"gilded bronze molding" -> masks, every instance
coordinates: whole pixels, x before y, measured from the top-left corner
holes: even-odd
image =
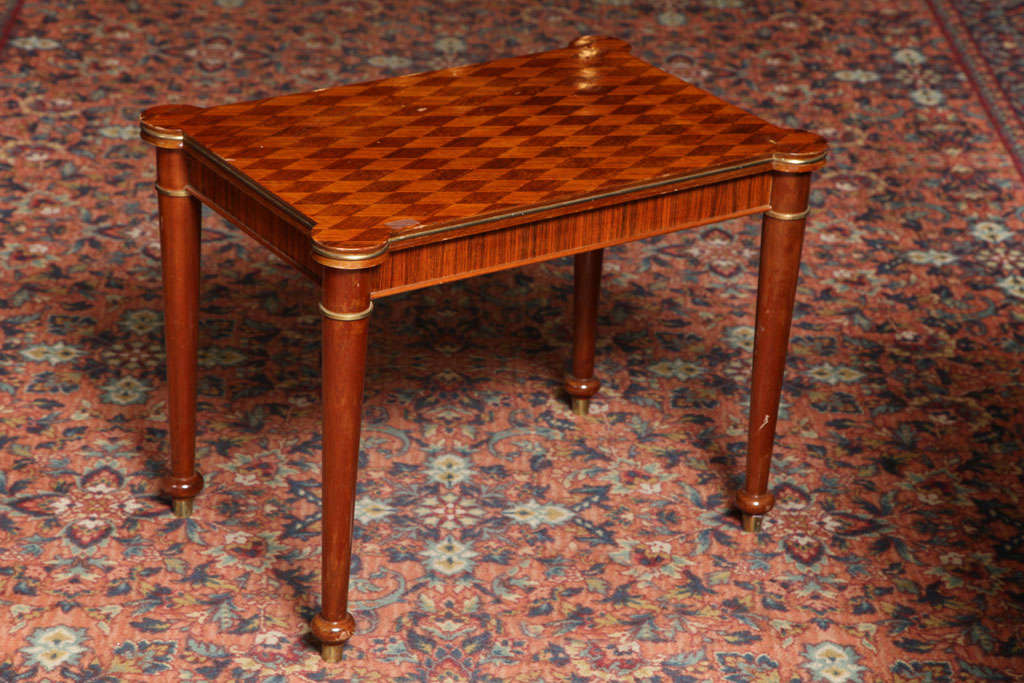
[[[331,251],[321,246],[317,242],[312,242],[312,248],[313,252],[324,260],[350,262],[366,261],[378,258],[388,251],[392,240],[390,240],[381,247],[371,252],[351,254],[340,253]],[[319,261],[324,265],[330,265],[321,261]]]
[[[187,197],[191,195],[187,190],[183,189],[179,190],[166,188],[157,183],[154,183],[155,190],[160,194],[171,197]]]
[[[418,232],[399,235],[389,238],[385,244],[372,252],[351,254],[340,253],[327,249],[313,240],[311,245],[316,261],[328,267],[346,268],[346,264],[353,264],[347,267],[362,267],[374,264],[355,264],[366,261],[377,261],[394,245],[407,241],[487,223],[584,204],[597,200],[615,197],[673,185],[717,175],[721,175],[758,167],[771,163],[771,159],[762,158],[751,161],[659,180],[597,195],[546,204],[510,213],[498,214],[436,227]]]
[[[184,135],[182,131],[170,132],[163,130],[159,130],[151,126],[144,121],[140,121],[140,137],[145,141],[159,148],[172,149],[180,149],[183,145],[184,139]]]
[[[809,213],[810,209],[805,209],[804,211],[793,213],[789,213],[777,212],[770,209],[765,212],[766,216],[774,219],[781,220],[791,221],[805,218]]]
[[[511,218],[530,215],[556,209],[586,204],[594,201],[636,193],[721,174],[725,174],[768,164],[772,159],[761,159],[750,161],[658,180],[653,182],[644,183],[617,190],[541,205],[524,210],[490,216],[437,227],[419,232],[403,234],[390,238],[389,243],[396,243],[490,222],[495,222]]]
[[[827,157],[827,151],[812,157],[804,158],[796,158],[788,156],[784,153],[777,154],[773,154],[772,160],[778,162],[788,165],[796,166],[814,164],[824,161]]]
[[[365,310],[353,313],[342,313],[332,311],[324,307],[322,303],[318,303],[318,307],[322,315],[330,319],[340,321],[355,321],[360,320],[369,316],[373,309],[372,301]]]

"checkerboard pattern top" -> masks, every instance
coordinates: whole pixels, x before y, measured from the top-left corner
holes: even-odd
[[[797,162],[824,154],[826,144],[818,135],[776,127],[631,55],[628,44],[613,38],[583,37],[564,49],[475,65],[209,108],[157,107],[143,114],[146,125],[184,131],[186,143],[208,153],[310,219],[314,243],[322,250],[355,256],[439,228],[532,211],[714,170],[782,158]]]

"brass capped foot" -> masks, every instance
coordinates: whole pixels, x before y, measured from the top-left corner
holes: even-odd
[[[584,416],[588,414],[590,405],[590,399],[588,398],[571,397],[571,411],[577,415]]]
[[[336,663],[342,661],[343,644],[321,644],[320,649],[322,659],[328,663]]]
[[[763,515],[752,515],[743,513],[742,516],[742,527],[745,532],[756,533],[761,530]]]
[[[352,636],[355,628],[355,621],[351,614],[345,612],[342,618],[335,620],[327,620],[320,614],[315,615],[311,622],[311,636],[318,641],[322,659],[326,662],[334,663],[341,661],[344,643]]]
[[[173,499],[172,506],[173,514],[177,517],[182,518],[186,518],[192,515],[194,507],[194,499],[191,498],[187,499]]]

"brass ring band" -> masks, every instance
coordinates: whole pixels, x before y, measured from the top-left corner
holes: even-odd
[[[370,253],[348,254],[342,254],[325,250],[314,242],[311,249],[317,254],[327,259],[345,261],[352,261],[369,260],[384,254],[389,248],[391,244],[387,243]]]
[[[768,217],[780,220],[797,220],[805,218],[809,213],[810,209],[807,209],[801,212],[793,213],[788,213],[776,212],[770,209],[764,213]]]
[[[790,165],[806,165],[816,163],[825,160],[827,157],[827,151],[812,157],[802,158],[787,157],[784,153],[773,155],[773,160]]]
[[[187,190],[182,189],[180,190],[166,188],[154,182],[154,187],[159,194],[171,197],[186,197],[190,196]]]
[[[373,309],[373,304],[371,301],[369,305],[364,311],[353,313],[342,313],[331,311],[324,307],[322,303],[318,303],[319,311],[326,317],[333,320],[342,321],[356,321],[368,317]]]
[[[159,130],[142,121],[140,124],[141,129],[145,134],[158,139],[172,141],[181,141],[184,139],[184,135],[182,131],[166,132]]]

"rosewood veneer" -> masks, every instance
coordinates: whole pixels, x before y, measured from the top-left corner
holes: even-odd
[[[563,49],[440,71],[207,108],[179,105],[155,106],[141,115],[141,138],[155,146],[165,300],[171,465],[163,486],[178,515],[188,515],[204,481],[195,468],[196,357],[201,204],[209,206],[318,283],[322,316],[323,510],[322,608],[311,624],[325,659],[336,660],[355,627],[347,603],[368,322],[375,300],[396,293],[567,255],[575,255],[574,336],[570,370],[564,383],[574,411],[583,415],[600,384],[593,374],[597,309],[603,247],[755,213],[764,213],[757,295],[746,483],[735,499],[746,529],[753,531],[774,503],[767,483],[807,210],[810,176],[825,163],[826,143],[816,134],[774,126],[633,56],[627,44],[614,38],[587,36]]]

